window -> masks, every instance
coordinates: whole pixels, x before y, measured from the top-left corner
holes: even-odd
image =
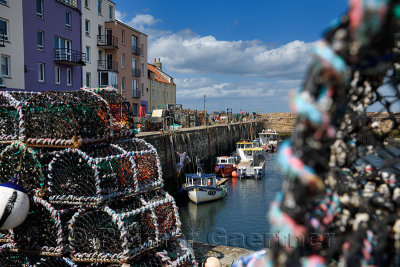
[[[36,16],[39,18],[43,18],[43,1],[41,0],[36,0]]]
[[[91,73],[90,72],[86,72],[86,87],[90,88],[91,86]]]
[[[5,41],[9,40],[8,35],[8,21],[0,19],[0,40],[5,40]]]
[[[67,12],[66,10],[65,17],[66,28],[69,29],[71,28],[71,14],[68,10]]]
[[[63,60],[70,61],[71,59],[71,54],[72,42],[69,40],[65,39],[61,37],[55,36],[55,43],[56,55],[55,55],[57,60]]]
[[[125,42],[125,31],[123,30],[121,30],[121,44],[124,44]]]
[[[124,92],[125,90],[125,77],[122,77],[121,80],[121,91]]]
[[[121,56],[121,68],[125,68],[125,54],[122,53]]]
[[[141,44],[141,52],[140,50],[142,57],[144,54],[144,44]]]
[[[85,7],[88,8],[90,7],[89,0],[84,0]]]
[[[136,80],[132,80],[132,97],[136,97],[140,96],[138,94],[138,90],[137,86],[138,82],[137,84],[138,81]]]
[[[44,82],[44,74],[45,70],[44,63],[38,63],[38,81],[40,82]]]
[[[99,50],[98,53],[99,60],[102,60],[103,56],[103,51]]]
[[[7,5],[7,1],[5,0],[0,0],[0,4],[2,4]]]
[[[152,89],[152,98],[155,98],[155,91],[156,90]]]
[[[98,39],[101,40],[102,30],[102,26],[100,25],[98,25]]]
[[[86,46],[86,62],[90,62],[90,54],[91,56],[90,51],[90,46]]]
[[[137,72],[137,60],[134,58],[132,58],[132,75],[135,76],[136,76]]]
[[[141,76],[144,76],[144,63],[142,63],[141,66]]]
[[[98,0],[98,14],[100,14],[101,16],[102,12],[102,0]]]
[[[137,38],[136,36],[132,36],[132,53],[136,54],[137,52]]]
[[[113,6],[110,5],[109,8],[109,20],[113,20]]]
[[[44,49],[44,35],[43,31],[37,31],[37,49],[43,51]]]
[[[72,70],[69,68],[67,68],[67,85],[70,86],[72,85]]]
[[[85,20],[85,32],[86,36],[89,36],[90,34],[90,21],[89,20]]]
[[[143,97],[144,95],[144,83],[142,83],[141,89],[142,93],[141,91]]]
[[[61,67],[57,66],[55,68],[55,84],[60,84],[61,82],[60,68]]]
[[[1,75],[4,77],[9,77],[11,76],[10,72],[10,57],[6,55],[1,55]]]

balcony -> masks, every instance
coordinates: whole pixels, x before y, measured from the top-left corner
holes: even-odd
[[[132,53],[139,56],[140,54],[141,56],[141,49],[139,47],[133,46],[132,49]]]
[[[136,77],[140,77],[141,73],[139,69],[133,69],[132,72],[132,76]]]
[[[56,63],[60,63],[66,65],[75,66],[82,65],[80,66],[85,66],[86,57],[85,53],[81,53],[80,51],[73,50],[65,48],[58,48],[54,49],[54,53],[55,58],[54,60]]]
[[[118,72],[118,62],[106,60],[98,60],[98,71],[107,71]]]
[[[97,46],[101,47],[105,49],[118,49],[118,38],[110,35],[97,35]]]
[[[135,90],[133,90],[132,93],[132,98],[140,98],[141,96],[141,90],[137,89]]]
[[[77,1],[78,0],[57,0],[58,2],[67,6],[70,7],[77,9],[78,8]]]

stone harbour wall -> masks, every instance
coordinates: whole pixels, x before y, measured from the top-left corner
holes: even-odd
[[[161,159],[166,190],[174,195],[177,192],[182,181],[177,178],[176,167],[177,157],[176,152],[186,152],[192,161],[188,166],[187,171],[195,172],[195,161],[196,157],[200,159],[206,171],[212,171],[214,167],[213,165],[217,156],[230,155],[235,149],[235,143],[242,139],[250,139],[258,138],[258,133],[264,129],[264,125],[263,121],[246,122],[208,126],[204,126],[182,129],[172,132],[148,132],[140,133],[137,137],[143,139],[153,145],[157,150]]]

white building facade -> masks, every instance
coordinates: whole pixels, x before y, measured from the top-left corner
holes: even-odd
[[[0,88],[15,89],[25,89],[24,70],[24,55],[23,22],[23,15],[22,0],[17,1],[13,0],[0,0],[0,57],[1,55],[0,63]]]
[[[115,19],[115,2],[108,0],[82,0],[82,50],[86,55],[86,66],[83,67],[83,86],[90,87],[104,87],[111,86],[117,88],[117,80],[118,66],[117,59],[113,59],[109,51],[116,49],[118,49],[118,38],[108,33],[105,27],[105,22],[114,21]]]

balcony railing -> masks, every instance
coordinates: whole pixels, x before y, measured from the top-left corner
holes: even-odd
[[[140,77],[141,74],[140,69],[133,69],[132,71],[132,75],[135,77]]]
[[[118,38],[111,35],[97,35],[97,46],[99,46],[103,47],[107,49],[117,49],[118,47]]]
[[[59,2],[67,6],[74,8],[78,8],[77,1],[78,0],[56,0]]]
[[[137,90],[133,90],[132,93],[132,98],[140,98],[141,96],[141,90],[139,89],[135,89]]]
[[[118,62],[106,60],[98,60],[98,70],[101,71],[109,71],[118,72]]]
[[[5,47],[5,36],[3,31],[1,29],[0,31],[0,47]]]
[[[73,50],[65,48],[57,48],[55,49],[54,50],[55,62],[60,63],[67,65],[81,65],[85,66],[86,57],[85,53],[81,53],[80,51]]]
[[[136,55],[141,55],[141,49],[139,47],[133,46],[132,49],[132,53]]]

